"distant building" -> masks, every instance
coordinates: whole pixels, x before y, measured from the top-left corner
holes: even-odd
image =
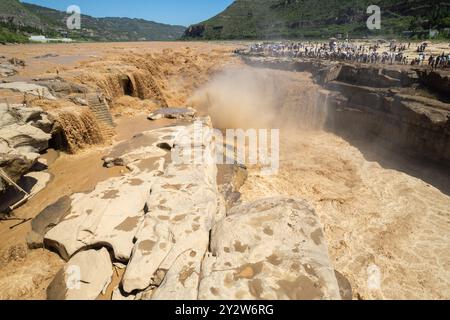
[[[429,36],[430,38],[434,38],[438,36],[439,35],[439,31],[438,30],[434,30],[430,29],[429,32]]]
[[[41,35],[37,36],[30,36],[29,39],[30,41],[35,42],[45,43],[52,42],[61,42],[68,43],[73,42],[73,40],[69,38],[46,38],[45,36]]]
[[[30,41],[37,42],[47,42],[47,40],[45,36],[41,36],[41,35],[39,36],[30,36],[29,39]]]

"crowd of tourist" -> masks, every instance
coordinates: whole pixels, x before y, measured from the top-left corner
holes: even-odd
[[[379,43],[368,45],[354,43],[347,41],[331,41],[326,43],[312,42],[303,42],[263,43],[254,44],[250,46],[250,52],[254,54],[259,54],[272,57],[284,57],[299,58],[304,57],[331,60],[349,61],[374,64],[379,63],[383,64],[424,65],[428,64],[431,68],[450,68],[450,54],[433,55],[427,53],[427,44],[423,43],[417,49],[417,56],[411,57],[405,52],[410,49],[411,43],[405,44],[394,43],[386,44],[383,46]]]

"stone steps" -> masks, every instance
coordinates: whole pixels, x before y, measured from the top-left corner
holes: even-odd
[[[94,115],[98,121],[103,134],[105,138],[110,138],[115,135],[114,126],[115,126],[112,115],[111,115],[109,107],[105,99],[98,94],[90,94],[86,96],[86,100],[88,104],[89,108]]]

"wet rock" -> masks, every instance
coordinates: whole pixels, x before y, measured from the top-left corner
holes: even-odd
[[[272,198],[260,200],[233,208],[225,219],[215,225],[212,231],[210,248],[212,252],[205,257],[200,284],[199,299],[241,300],[246,299],[305,300],[340,299],[340,293],[334,270],[330,262],[321,224],[313,209],[304,201],[285,198]]]
[[[8,89],[19,92],[36,96],[50,100],[56,100],[56,99],[49,91],[46,87],[30,83],[22,82],[14,82],[10,83],[1,83],[0,85],[0,89]]]
[[[53,132],[53,130],[55,127],[55,123],[54,119],[50,116],[46,114],[42,114],[40,119],[39,119],[32,123],[33,126],[43,131],[44,132],[49,134]]]
[[[113,272],[110,256],[106,248],[99,250],[91,250],[80,252],[73,257],[58,273],[47,289],[47,300],[95,300],[102,292],[104,293],[111,280]]]
[[[28,248],[32,250],[44,248],[44,240],[43,236],[33,231],[31,231],[27,234],[26,239],[26,240]]]
[[[52,204],[47,207],[32,220],[31,225],[32,229],[27,237],[27,243],[30,249],[42,248],[44,245],[43,243],[45,234],[52,228],[62,221],[66,215],[70,212],[71,206],[71,200],[69,196],[64,196]]]
[[[75,104],[83,106],[88,106],[88,104],[87,100],[84,99],[76,96],[74,97],[70,97],[70,100],[74,102]]]
[[[31,172],[23,176],[21,180],[25,182],[21,185],[24,185],[24,190],[29,190],[29,194],[33,196],[43,190],[51,180],[51,174],[47,172],[39,171],[35,171],[37,172]]]
[[[170,119],[190,119],[194,118],[196,114],[196,110],[195,110],[191,108],[163,108],[154,112],[148,116],[149,121],[150,120],[157,120],[165,118]]]
[[[341,273],[336,270],[335,273],[338,283],[342,300],[352,300],[353,298],[353,292],[351,284],[347,278]]]

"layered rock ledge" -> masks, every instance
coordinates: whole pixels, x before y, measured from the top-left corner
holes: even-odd
[[[329,92],[326,103],[327,111],[325,128],[340,135],[356,137],[370,143],[374,142],[400,153],[448,166],[450,162],[450,72],[418,68],[356,64],[311,59],[269,58],[243,55],[244,61],[251,66],[293,71],[309,72],[313,75],[316,82]]]

